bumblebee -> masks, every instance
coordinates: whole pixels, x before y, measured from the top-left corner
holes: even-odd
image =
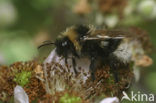
[[[78,58],[84,57],[88,57],[90,61],[90,65],[91,77],[93,81],[96,79],[95,76],[96,68],[97,66],[99,61],[100,61],[102,65],[109,65],[113,74],[114,74],[115,80],[117,83],[118,81],[117,68],[120,66],[126,66],[129,62],[129,60],[128,53],[125,53],[124,49],[123,51],[122,48],[121,43],[125,37],[119,35],[117,36],[107,35],[107,33],[110,34],[114,34],[104,30],[98,30],[96,29],[92,26],[80,25],[76,25],[78,26],[73,26],[69,28],[59,36],[53,44],[56,46],[56,52],[59,56],[63,56],[65,59],[66,64],[67,63],[67,59],[70,57],[72,58],[72,62],[75,74],[77,74],[76,62],[75,59]],[[44,44],[39,47],[45,45],[47,44]],[[122,55],[123,53],[126,55]]]

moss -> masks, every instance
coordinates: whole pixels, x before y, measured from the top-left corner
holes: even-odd
[[[29,71],[23,71],[20,73],[15,74],[15,78],[13,80],[18,84],[23,87],[24,86],[29,83],[29,79],[31,78],[32,73]]]
[[[81,98],[79,97],[74,96],[70,96],[70,95],[66,93],[65,95],[60,98],[59,103],[81,103]]]

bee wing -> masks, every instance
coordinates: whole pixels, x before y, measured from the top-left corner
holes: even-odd
[[[116,39],[122,39],[126,37],[120,36],[112,37],[108,36],[96,35],[97,36],[87,37],[88,36],[83,37],[82,41],[83,39],[85,41],[90,40],[103,40]]]

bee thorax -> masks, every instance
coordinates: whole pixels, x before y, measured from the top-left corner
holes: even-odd
[[[118,59],[124,63],[127,63],[131,61],[132,53],[132,51],[129,46],[131,46],[126,42],[122,42],[124,43],[121,43],[118,47],[113,53]]]

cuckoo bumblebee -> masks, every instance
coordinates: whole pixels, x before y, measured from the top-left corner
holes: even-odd
[[[109,65],[113,74],[114,74],[115,80],[117,83],[118,81],[117,69],[119,65],[122,66],[126,66],[129,61],[129,57],[130,53],[126,52],[128,51],[123,49],[125,42],[123,46],[122,40],[123,41],[125,37],[121,35],[115,36],[109,34],[113,34],[114,33],[106,30],[102,30],[96,29],[92,26],[80,25],[76,26],[73,26],[69,28],[59,36],[53,44],[56,46],[56,52],[59,56],[63,56],[65,59],[66,64],[67,62],[68,57],[69,59],[69,55],[72,59],[72,62],[75,74],[76,73],[77,73],[76,63],[75,58],[88,57],[90,61],[90,68],[92,81],[93,80],[97,79],[95,77],[96,68],[98,61],[100,61],[102,65]],[[39,47],[45,45],[47,44],[44,44]],[[106,34],[108,33],[109,35]]]

